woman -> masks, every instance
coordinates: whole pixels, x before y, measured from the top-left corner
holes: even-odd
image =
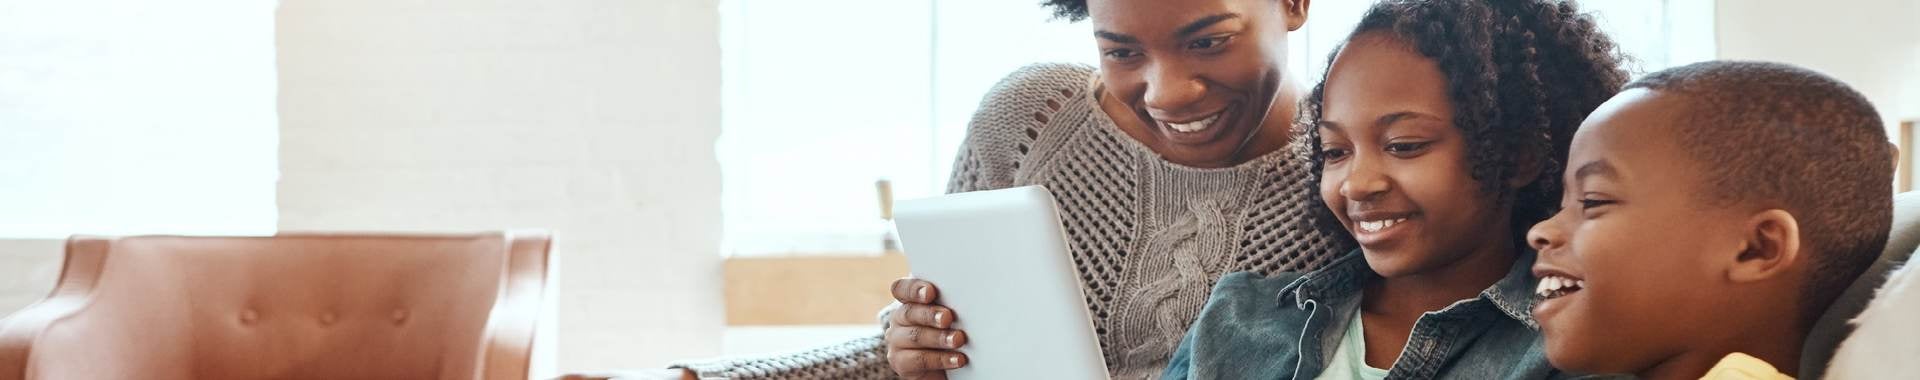
[[[1314,205],[1306,160],[1286,149],[1301,89],[1286,78],[1287,34],[1306,23],[1309,0],[1059,0],[1046,2],[1063,19],[1092,21],[1102,60],[1098,69],[1074,65],[1039,65],[1022,68],[999,83],[983,100],[956,161],[949,193],[1044,184],[1057,200],[1110,371],[1115,379],[1156,378],[1218,276],[1233,271],[1273,272],[1310,270],[1353,247],[1350,240],[1317,230],[1306,215]],[[965,365],[965,357],[953,349],[965,344],[965,333],[947,328],[961,312],[937,306],[938,287],[923,281],[902,278],[892,288],[901,305],[888,313],[885,335],[780,358],[719,361],[682,365],[705,377],[746,378],[874,378],[943,379],[945,370]]]

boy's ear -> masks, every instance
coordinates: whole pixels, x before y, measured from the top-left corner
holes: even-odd
[[[1300,30],[1307,21],[1311,0],[1279,0],[1280,5],[1287,18],[1287,30],[1291,32]]]
[[[1744,247],[1728,270],[1729,280],[1737,283],[1758,281],[1774,278],[1790,272],[1800,260],[1804,259],[1801,249],[1800,232],[1795,218],[1788,212],[1778,209],[1770,209],[1756,214],[1749,218],[1744,225],[1745,240]]]

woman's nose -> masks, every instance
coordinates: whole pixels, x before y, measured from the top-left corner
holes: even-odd
[[[1205,83],[1182,64],[1176,62],[1157,64],[1149,71],[1146,83],[1148,84],[1144,97],[1145,105],[1152,109],[1177,112],[1185,110],[1202,99],[1207,90]]]

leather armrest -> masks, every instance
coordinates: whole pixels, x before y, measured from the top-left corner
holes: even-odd
[[[0,380],[25,379],[29,370],[34,341],[56,321],[75,315],[90,303],[92,294],[102,272],[110,241],[99,237],[75,236],[68,241],[61,274],[53,291],[48,297],[0,320]]]

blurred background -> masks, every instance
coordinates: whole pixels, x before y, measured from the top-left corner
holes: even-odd
[[[1055,20],[1036,0],[173,0],[0,0],[0,314],[43,298],[59,273],[62,239],[72,234],[262,235],[283,231],[438,232],[533,228],[554,230],[559,271],[548,367],[561,371],[656,367],[675,359],[793,350],[878,332],[872,316],[887,301],[886,284],[906,271],[903,259],[887,251],[881,196],[912,198],[940,194],[974,106],[1002,75],[1036,62],[1097,62],[1089,25]],[[1904,152],[1920,109],[1920,2],[1909,0],[1612,0],[1582,2],[1635,60],[1635,74],[1709,59],[1764,59],[1805,65],[1847,81],[1875,101]],[[1306,30],[1292,34],[1292,75],[1313,79],[1369,1],[1315,1]],[[1905,161],[1898,189],[1910,188]]]

